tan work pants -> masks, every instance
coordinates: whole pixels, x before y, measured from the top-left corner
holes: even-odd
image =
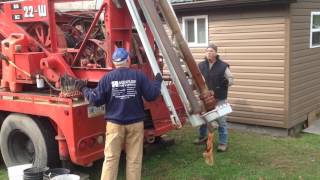
[[[141,175],[143,148],[144,126],[143,122],[140,122],[128,125],[119,125],[108,121],[106,128],[106,138],[104,154],[105,154],[105,159],[103,165],[102,171],[101,180],[117,180],[119,162],[121,151],[124,145],[126,153],[126,180],[141,180]]]

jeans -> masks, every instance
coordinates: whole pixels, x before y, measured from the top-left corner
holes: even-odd
[[[216,120],[219,126],[218,128],[219,138],[219,144],[227,144],[228,142],[228,130],[227,126],[226,117],[224,116]],[[207,135],[207,125],[205,124],[201,126],[200,125],[199,132],[199,137],[200,139],[206,137]],[[225,103],[225,100],[221,100],[216,104],[219,105]]]

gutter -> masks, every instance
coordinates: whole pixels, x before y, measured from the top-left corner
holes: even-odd
[[[176,3],[172,4],[173,7],[175,11],[188,11],[198,9],[206,9],[211,8],[209,9],[215,8],[234,7],[249,6],[268,5],[278,4],[278,5],[291,3],[292,2],[296,0],[204,0],[202,1],[191,2],[181,3]]]

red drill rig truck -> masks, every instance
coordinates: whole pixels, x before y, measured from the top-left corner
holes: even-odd
[[[110,56],[116,47],[123,47],[130,51],[130,67],[138,69],[146,73],[151,80],[157,71],[163,71],[163,64],[166,63],[171,74],[166,80],[161,91],[163,96],[151,103],[145,102],[145,111],[147,115],[145,122],[145,137],[148,142],[153,142],[155,138],[182,126],[188,118],[192,124],[196,126],[206,121],[210,121],[215,118],[211,111],[214,107],[214,100],[212,94],[208,91],[192,56],[182,37],[178,24],[171,7],[166,0],[161,1],[139,0],[104,0],[99,10],[77,11],[58,11],[55,7],[55,3],[76,2],[72,0],[23,0],[21,1],[1,1],[0,6],[0,39],[1,43],[0,56],[2,60],[1,64],[0,120],[1,128],[0,133],[1,153],[6,166],[10,166],[28,163],[32,163],[36,166],[55,166],[62,161],[70,161],[76,165],[88,166],[97,160],[103,158],[105,132],[104,107],[94,107],[90,105],[81,97],[81,93],[74,90],[73,78],[88,80],[88,85],[93,88],[102,76],[114,69]],[[177,43],[176,47],[182,52],[183,57],[178,56],[163,28],[163,22],[167,22],[173,31]],[[182,58],[189,68],[184,71],[179,63]],[[190,85],[189,81],[193,79],[194,85]]]

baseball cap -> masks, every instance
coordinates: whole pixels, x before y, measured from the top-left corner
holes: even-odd
[[[112,61],[116,63],[121,63],[122,61],[126,61],[128,58],[128,51],[127,53],[126,49],[122,48],[117,48],[114,52],[112,56]]]

